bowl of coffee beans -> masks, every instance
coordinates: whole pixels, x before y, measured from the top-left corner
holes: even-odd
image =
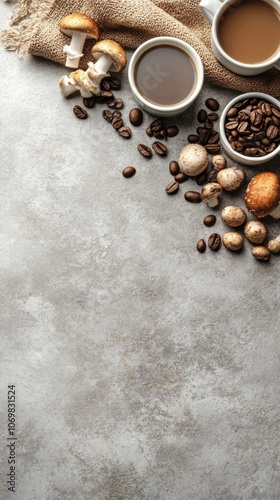
[[[222,113],[220,121],[220,134],[221,142],[226,152],[232,159],[241,164],[251,166],[256,166],[268,162],[278,154],[280,154],[280,102],[276,99],[266,94],[254,92],[240,95],[228,103]]]

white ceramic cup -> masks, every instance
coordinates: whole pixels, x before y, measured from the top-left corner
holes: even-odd
[[[266,94],[262,93],[255,92],[251,92],[240,95],[229,102],[222,112],[220,120],[220,140],[223,147],[228,156],[235,161],[243,165],[252,166],[257,166],[266,163],[271,160],[276,156],[280,154],[280,142],[277,148],[272,152],[264,156],[258,157],[252,157],[246,156],[240,153],[235,151],[231,146],[227,139],[225,131],[225,125],[228,111],[238,103],[243,101],[246,99],[258,98],[262,100],[262,99],[274,105],[280,109],[280,102],[276,99]]]
[[[174,37],[163,36],[150,39],[139,46],[133,54],[130,60],[128,68],[128,79],[134,98],[140,107],[152,115],[161,116],[174,116],[182,113],[194,102],[201,90],[204,80],[204,72],[203,65],[199,56],[192,46],[181,40]],[[145,96],[141,94],[137,87],[135,80],[135,76],[137,64],[142,55],[151,48],[163,45],[169,45],[180,49],[187,54],[193,63],[196,74],[196,83],[191,93],[178,103],[170,105],[159,105],[148,100]],[[160,76],[160,68],[158,68],[159,74]]]
[[[231,4],[236,4],[236,0],[226,0],[222,2],[219,0],[201,0],[199,6],[205,16],[212,24],[211,39],[213,52],[220,63],[228,69],[237,74],[248,76],[257,75],[275,67],[280,71],[280,46],[278,51],[274,56],[269,59],[256,64],[246,64],[232,58],[224,51],[219,42],[217,34],[218,28],[222,14],[229,8]],[[279,0],[264,0],[269,4],[278,12],[280,18],[280,4]]]

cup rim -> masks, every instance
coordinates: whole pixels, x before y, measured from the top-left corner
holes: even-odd
[[[250,64],[248,63],[244,63],[238,60],[233,58],[225,52],[220,43],[217,34],[218,21],[222,13],[226,10],[228,5],[235,0],[225,0],[221,5],[221,6],[215,14],[212,25],[212,37],[215,38],[215,44],[217,45],[218,49],[224,58],[233,64],[237,65],[245,69],[259,69],[268,67],[274,65],[280,58],[280,53],[279,49],[276,55],[259,63]],[[277,9],[278,5],[272,0],[273,6]],[[263,0],[271,5],[270,0]],[[279,17],[280,15],[280,5],[279,7]]]
[[[234,150],[231,146],[226,136],[225,131],[225,121],[226,115],[229,109],[239,102],[245,99],[257,97],[268,101],[276,105],[280,110],[280,102],[274,97],[264,93],[260,92],[248,92],[237,96],[228,103],[225,107],[221,115],[220,120],[220,135],[223,143],[224,142],[227,147],[238,160],[241,164],[244,163],[245,159],[252,164],[265,163],[269,161],[273,158],[280,152],[280,142],[275,150],[262,157],[248,157]]]
[[[132,55],[128,68],[128,80],[132,90],[140,102],[141,102],[155,112],[162,113],[171,111],[177,114],[182,111],[196,99],[202,88],[204,81],[204,68],[200,57],[196,50],[188,43],[176,37],[168,36],[157,36],[159,37],[154,37],[147,40],[140,45],[138,47]],[[197,82],[195,87],[189,96],[178,104],[172,105],[161,106],[154,103],[145,98],[138,90],[135,84],[134,75],[134,69],[137,61],[142,54],[148,49],[161,44],[169,44],[183,49],[192,60],[193,64],[194,64],[197,77]]]

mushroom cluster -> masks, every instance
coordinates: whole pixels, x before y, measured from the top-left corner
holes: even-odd
[[[122,46],[114,40],[108,39],[98,40],[100,36],[100,32],[98,26],[93,19],[82,14],[70,14],[61,19],[59,26],[61,31],[67,36],[72,37],[70,45],[64,45],[64,51],[67,55],[66,62],[66,66],[77,70],[72,72],[69,76],[65,75],[60,78],[59,85],[62,94],[67,97],[73,93],[79,91],[82,97],[90,97],[93,95],[99,95],[101,90],[100,83],[104,77],[110,76],[108,71],[119,72],[125,68],[127,61],[126,54]],[[94,62],[89,61],[87,70],[78,69],[80,59],[83,55],[82,50],[84,43],[87,38],[95,39],[96,43],[92,47],[91,52]]]

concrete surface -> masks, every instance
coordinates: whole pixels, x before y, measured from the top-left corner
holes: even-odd
[[[226,229],[219,216],[222,207],[233,203],[243,205],[244,186],[236,193],[224,195],[218,210],[209,210],[206,205],[191,205],[184,200],[184,192],[198,187],[191,179],[173,197],[165,194],[165,187],[171,179],[168,166],[186,143],[186,136],[196,128],[196,114],[208,96],[215,96],[223,107],[236,93],[205,85],[195,105],[181,117],[167,121],[179,125],[179,136],[168,140],[168,155],[165,159],[154,155],[151,161],[141,158],[136,147],[139,142],[152,143],[144,131],[153,118],[146,114],[142,128],[134,129],[131,140],[122,139],[100,115],[106,106],[101,104],[90,110],[88,121],[79,121],[72,112],[74,104],[81,104],[81,98],[63,99],[58,89],[58,79],[69,70],[50,62],[31,57],[20,61],[14,53],[5,51],[1,44],[1,109],[0,120],[1,154],[0,280],[1,292],[1,499],[42,500],[276,500],[280,498],[279,453],[280,438],[279,421],[279,281],[280,257],[274,256],[266,263],[254,260],[248,241],[240,254],[233,254],[222,247],[217,254],[208,249],[203,256],[196,251],[197,240],[214,232],[223,233]],[[7,407],[8,384],[16,386],[15,493],[9,491],[10,455]],[[123,117],[128,125],[128,111],[136,105],[130,94],[125,71],[118,96],[124,99]],[[0,3],[1,27],[6,26],[12,6]],[[125,180],[120,171],[127,165],[134,165],[138,171],[134,177]],[[209,213],[217,213],[217,224],[207,229],[201,221]],[[279,234],[279,222],[266,220],[270,237]],[[279,159],[265,167],[279,172]],[[246,168],[248,180],[254,172]]]

